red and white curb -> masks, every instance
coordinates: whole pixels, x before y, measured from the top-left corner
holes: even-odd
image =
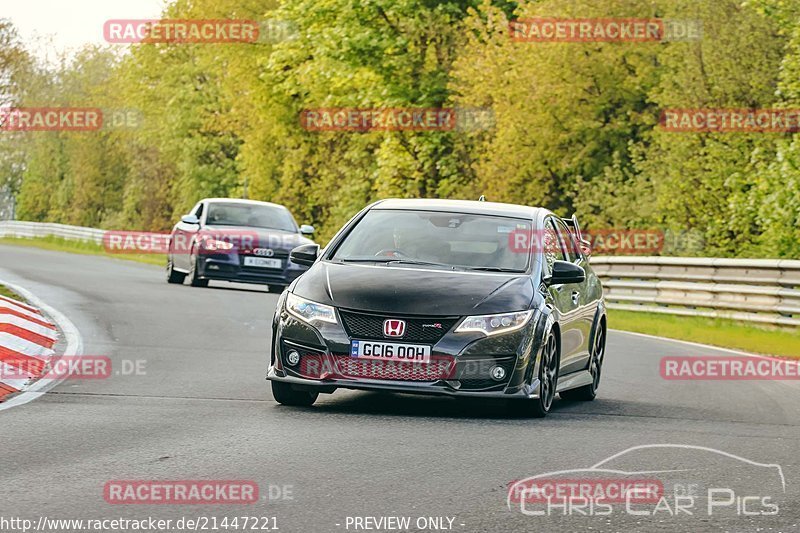
[[[10,298],[0,296],[0,401],[11,395],[22,391],[32,382],[40,377],[47,371],[53,352],[52,348],[58,337],[56,326],[45,319],[39,310],[24,303]]]
[[[49,306],[25,289],[14,284],[0,280],[0,283],[25,298],[29,304],[5,297],[0,296],[0,410],[26,403],[40,396],[64,379],[45,378],[55,355],[53,347],[58,339],[60,330],[64,335],[67,345],[63,355],[72,356],[80,354],[82,347],[82,340],[75,326],[61,313]]]

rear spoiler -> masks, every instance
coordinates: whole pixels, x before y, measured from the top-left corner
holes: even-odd
[[[582,253],[588,258],[591,256],[591,242],[583,237],[583,235],[576,214],[573,214],[571,218],[562,218],[562,220],[565,224],[575,236],[577,240]]]

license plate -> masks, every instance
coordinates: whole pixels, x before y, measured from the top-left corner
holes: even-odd
[[[255,257],[244,257],[244,266],[248,266],[266,268],[282,268],[282,263],[280,259],[269,258]]]
[[[367,341],[361,340],[354,340],[351,344],[351,356],[363,359],[405,362],[430,363],[431,347],[427,345],[405,344]]]

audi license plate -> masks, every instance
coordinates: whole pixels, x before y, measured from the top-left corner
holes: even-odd
[[[271,258],[253,257],[244,257],[244,266],[267,268],[282,268],[282,263],[280,259]]]
[[[430,363],[431,346],[425,345],[407,344],[378,342],[359,340],[353,340],[351,344],[351,356],[363,359],[405,362]]]

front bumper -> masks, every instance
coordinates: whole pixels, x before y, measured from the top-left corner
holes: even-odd
[[[279,258],[282,262],[282,268],[272,268],[250,267],[244,266],[244,255],[231,253],[227,254],[219,254],[199,255],[198,260],[198,276],[202,279],[261,284],[287,286],[308,269],[292,263],[288,260],[288,256]]]
[[[427,383],[423,384],[416,382],[360,379],[356,380],[334,379],[317,380],[278,374],[274,366],[270,366],[267,376],[268,380],[289,383],[300,389],[325,393],[331,393],[339,388],[364,391],[379,391],[440,396],[493,398],[500,399],[539,399],[539,382],[536,378],[533,383],[524,386],[513,392],[507,390],[488,390],[484,391],[468,390],[459,390],[446,383]]]
[[[338,324],[327,323],[314,327],[285,312],[281,298],[273,326],[272,355],[266,379],[292,384],[296,388],[326,393],[332,392],[339,388],[460,397],[476,397],[510,399],[535,399],[539,397],[539,385],[537,367],[540,353],[543,324],[535,317],[525,328],[502,335],[489,337],[473,332],[454,333],[455,325],[432,345],[431,362],[444,363],[446,369],[440,373],[415,367],[407,370],[368,371],[377,363],[349,358],[351,339],[361,339],[345,332],[340,312]],[[503,380],[492,380],[490,369],[500,365],[507,371]],[[285,355],[293,349],[301,353],[301,363],[290,365]],[[307,356],[315,366],[304,365]]]

